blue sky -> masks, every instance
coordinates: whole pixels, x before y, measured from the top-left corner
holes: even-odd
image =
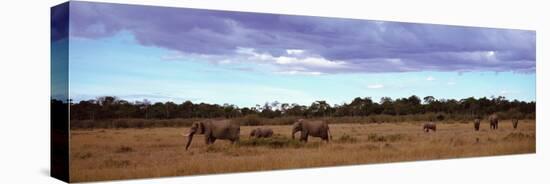
[[[94,99],[99,96],[112,95],[131,101],[147,99],[151,101],[172,101],[178,103],[189,100],[195,103],[203,102],[220,104],[227,103],[243,107],[275,101],[290,103],[309,104],[316,100],[325,100],[332,104],[349,103],[354,97],[371,97],[376,101],[385,96],[398,98],[412,95],[459,99],[473,96],[478,97],[504,96],[510,99],[535,101],[535,31],[465,27],[312,17],[155,7],[78,2],[72,2],[70,26],[70,97],[76,101]]]
[[[427,71],[376,73],[306,74],[295,74],[279,73],[276,69],[259,64],[239,64],[256,70],[235,69],[235,64],[229,63],[225,64],[208,62],[197,58],[166,59],[175,52],[167,49],[138,45],[130,32],[122,32],[114,36],[98,39],[72,38],[70,48],[70,90],[71,96],[75,101],[91,99],[105,95],[113,95],[131,101],[147,99],[151,101],[171,101],[180,103],[186,100],[219,104],[228,103],[247,107],[274,101],[291,103],[308,104],[316,100],[326,100],[332,104],[348,103],[355,97],[372,97],[375,101],[384,96],[395,98],[416,95],[422,97],[430,95],[440,98],[451,98],[458,99],[472,96],[477,97],[504,96],[510,99],[529,101],[535,101],[535,73],[495,72],[439,72]]]

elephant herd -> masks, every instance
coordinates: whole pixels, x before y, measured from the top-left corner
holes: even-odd
[[[188,134],[182,135],[188,137],[188,140],[185,148],[188,149],[192,141],[193,137],[196,133],[204,135],[206,145],[213,144],[217,139],[228,140],[233,143],[239,142],[240,132],[240,125],[229,120],[206,120],[193,123]],[[307,142],[309,136],[322,138],[321,139],[328,142],[331,136],[328,124],[323,121],[307,121],[300,119],[293,123],[292,130],[292,137],[294,140],[296,132],[301,132],[300,141]],[[266,127],[260,127],[252,130],[249,134],[251,138],[265,138],[273,136],[273,130]]]
[[[488,117],[490,128],[491,130],[495,130],[498,129],[499,119],[498,115],[497,114],[493,114]],[[475,131],[479,131],[479,127],[480,125],[481,119],[478,118],[474,120],[474,127]],[[519,119],[512,119],[512,123],[513,129],[517,129]]]
[[[229,120],[206,120],[193,123],[188,134],[183,135],[189,138],[185,148],[188,149],[195,134],[204,134],[205,141],[206,145],[213,144],[217,139],[228,140],[234,143],[239,142],[240,132],[240,125]],[[329,127],[327,123],[323,121],[307,121],[303,119],[296,120],[291,128],[292,139],[295,139],[295,135],[297,132],[301,132],[299,140],[307,143],[309,136],[321,138],[324,141],[329,142],[329,138],[332,139]],[[273,136],[273,129],[265,127],[254,128],[250,133],[250,138],[265,138]],[[498,129],[499,117],[495,114],[488,116],[488,118],[491,130]],[[423,124],[423,129],[425,132],[436,131],[436,124],[432,122]],[[479,131],[481,120],[478,118],[474,120],[474,130]],[[518,124],[518,119],[512,119],[513,129],[516,129]]]
[[[497,114],[493,114],[488,117],[490,128],[491,130],[495,130],[498,129],[499,119],[499,118]],[[423,130],[426,132],[432,131],[436,131],[436,124],[432,122],[428,122],[430,123],[425,123],[423,126]],[[476,118],[474,121],[474,129],[475,131],[479,131],[481,122],[481,119],[480,118]],[[518,119],[512,119],[512,125],[514,129],[517,129],[518,123]]]

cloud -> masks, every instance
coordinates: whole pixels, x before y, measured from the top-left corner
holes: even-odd
[[[329,74],[336,73],[368,73],[424,71],[454,71],[458,72],[483,71],[531,73],[535,72],[535,31],[437,25],[331,18],[222,11],[97,3],[81,2],[71,2],[71,36],[95,39],[112,36],[121,31],[127,31],[133,34],[138,43],[145,46],[159,47],[183,53],[187,56],[201,56],[208,57],[210,62],[215,58],[225,58],[222,60],[233,60],[246,53],[235,52],[240,48],[248,48],[259,56],[255,58],[281,62],[269,62],[273,65],[299,65],[304,71],[315,71]]]
[[[379,89],[384,88],[384,85],[380,84],[375,84],[371,85],[368,85],[367,88],[372,89]]]
[[[456,84],[456,82],[449,81],[450,82],[446,82],[448,83],[446,84],[451,86]]]
[[[271,62],[275,64],[284,65],[295,65],[302,66],[310,68],[342,68],[347,64],[343,61],[331,61],[321,57],[317,56],[304,55],[302,51],[291,50],[287,50],[287,54],[279,56],[274,56],[269,53],[259,53],[253,48],[245,48],[239,47],[235,52],[236,56],[232,57],[248,57],[248,60],[255,61],[267,62]]]
[[[171,61],[185,60],[190,61],[208,61],[217,65],[245,63],[267,64],[275,67],[274,73],[280,74],[301,75],[319,75],[331,72],[335,70],[344,70],[348,67],[345,61],[333,61],[314,55],[309,55],[302,51],[292,50],[281,56],[274,56],[269,53],[259,53],[253,48],[244,48],[240,47],[228,56],[196,54],[182,53],[178,52],[160,57],[164,60]]]
[[[304,53],[305,52],[304,50],[296,49],[288,49],[286,50],[287,54],[292,55],[299,55]]]
[[[430,76],[425,79],[428,81],[432,81],[436,80],[434,77]]]

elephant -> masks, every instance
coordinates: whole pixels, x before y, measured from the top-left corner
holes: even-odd
[[[208,120],[202,121],[194,122],[191,127],[189,133],[183,136],[189,137],[185,148],[187,150],[191,143],[195,133],[204,134],[205,138],[205,143],[208,145],[214,143],[216,139],[222,139],[231,141],[234,144],[239,141],[240,131],[240,126],[238,123],[234,123],[229,120]]]
[[[425,123],[423,127],[423,129],[425,132],[429,132],[431,130],[435,132],[436,130],[436,124],[432,122],[428,122],[430,123]]]
[[[513,128],[516,129],[517,129],[518,121],[518,119],[512,119]]]
[[[480,125],[481,120],[478,118],[477,117],[474,121],[474,127],[475,131],[479,131]]]
[[[272,136],[273,134],[273,130],[271,128],[261,127],[260,128],[256,128],[251,131],[250,133],[250,137],[261,138],[267,138]]]
[[[295,137],[295,133],[299,131],[301,132],[300,141],[308,142],[308,136],[316,137],[320,137],[320,138],[328,143],[329,142],[329,138],[332,139],[332,135],[331,135],[329,127],[327,123],[323,121],[305,121],[304,119],[300,119],[294,123],[292,129],[292,139],[296,138]]]
[[[498,116],[497,114],[493,114],[489,116],[490,128],[493,129],[498,129]]]

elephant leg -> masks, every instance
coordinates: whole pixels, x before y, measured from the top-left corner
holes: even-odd
[[[238,143],[239,141],[239,137],[235,137],[237,138],[234,138],[230,140],[233,145],[234,143],[234,145]]]
[[[306,138],[305,138],[302,136],[300,136],[300,140],[299,138],[300,142],[307,142]]]
[[[325,136],[321,139],[327,142],[328,144],[329,141],[328,136]]]
[[[213,138],[211,134],[211,131],[207,130],[204,134],[205,138],[205,143],[208,144],[206,145],[211,144],[211,139]]]
[[[210,144],[210,136],[206,135],[205,136],[205,143],[206,145]]]
[[[210,139],[210,144],[213,144],[216,140],[216,138],[212,137]]]
[[[308,133],[306,131],[302,131],[300,140],[306,142],[307,142],[308,137]]]

